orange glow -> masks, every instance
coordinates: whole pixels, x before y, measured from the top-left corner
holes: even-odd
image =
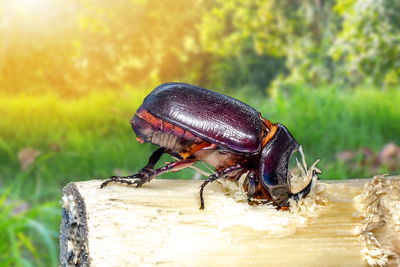
[[[134,1],[130,0],[120,1],[98,0],[17,0],[6,2],[0,9],[0,90],[10,94],[19,93],[40,94],[50,91],[65,96],[78,96],[100,90],[108,89],[119,90],[129,85],[135,88],[150,87],[159,83],[175,79],[196,66],[196,61],[188,61],[189,56],[198,53],[199,42],[195,26],[200,22],[197,16],[202,9],[199,1],[186,0],[174,1]]]

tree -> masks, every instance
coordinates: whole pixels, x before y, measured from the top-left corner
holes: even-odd
[[[373,1],[351,0],[343,0],[337,2],[334,8],[337,13],[343,18],[342,29],[338,34],[337,38],[330,51],[335,61],[342,64],[341,75],[349,82],[353,84],[359,84],[360,81],[367,81],[379,86],[395,84],[399,82],[400,72],[400,2],[395,0],[379,0]]]
[[[249,52],[245,49],[251,45],[257,56],[266,55],[270,58],[258,58],[261,60],[284,59],[286,68],[276,68],[268,71],[274,71],[275,75],[285,73],[284,78],[293,82],[306,82],[316,84],[323,81],[332,79],[332,69],[330,57],[327,53],[331,43],[334,17],[332,10],[333,1],[319,1],[309,0],[305,1],[285,0],[252,0],[248,1],[232,0],[225,1],[216,0],[216,7],[205,15],[202,26],[202,42],[205,50],[223,57],[235,56],[240,57]]]

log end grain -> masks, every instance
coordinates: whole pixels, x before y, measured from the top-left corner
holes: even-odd
[[[86,208],[84,200],[79,192],[75,183],[69,183],[63,189],[61,202],[62,206],[62,218],[60,226],[60,262],[61,266],[89,266],[88,230]]]

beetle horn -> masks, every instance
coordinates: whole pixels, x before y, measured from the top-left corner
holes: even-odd
[[[306,189],[306,188],[312,181],[313,177],[317,175],[322,172],[316,167],[316,165],[319,161],[319,159],[313,164],[308,168],[302,148],[300,145],[298,150],[300,154],[301,158],[301,163],[299,162],[297,158],[295,158],[296,162],[297,169],[299,170],[300,174],[296,174],[291,171],[290,169],[288,175],[290,175],[289,184],[290,182],[290,190],[292,194],[296,194]]]

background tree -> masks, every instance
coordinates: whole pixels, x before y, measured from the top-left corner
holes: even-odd
[[[399,82],[400,68],[400,2],[395,0],[361,1],[363,0],[343,0],[337,2],[334,8],[335,12],[342,18],[341,29],[330,51],[334,59],[336,64],[340,65],[340,71],[337,76],[345,82],[357,85],[363,82],[372,83],[378,86],[386,86],[393,85]]]

